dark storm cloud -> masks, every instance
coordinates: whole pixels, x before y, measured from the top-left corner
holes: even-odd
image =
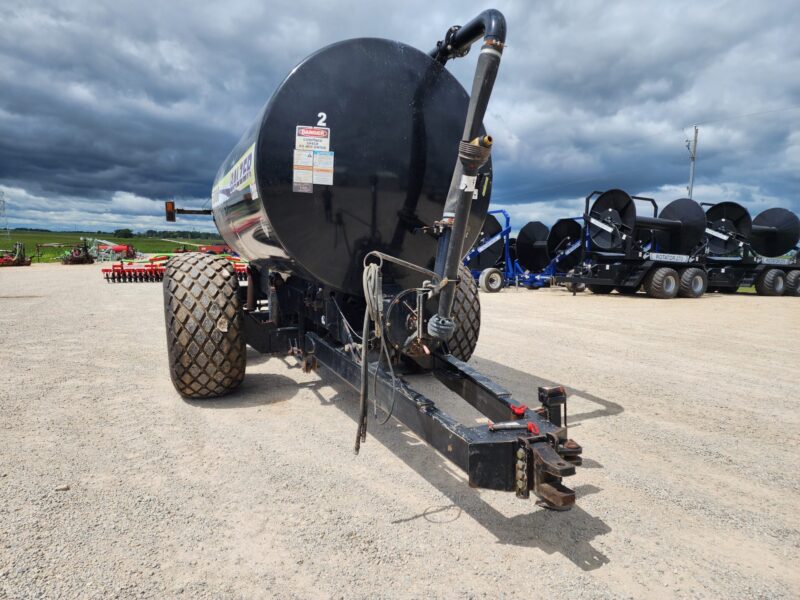
[[[7,196],[11,224],[68,227],[83,223],[94,228],[130,225],[141,228],[162,225],[160,200],[177,196],[190,206],[202,206],[219,164],[278,83],[300,59],[321,46],[349,37],[372,36],[395,38],[427,51],[450,24],[463,22],[487,6],[477,2],[430,3],[322,2],[255,2],[250,0],[206,5],[190,2],[70,2],[5,2],[0,9],[0,186]],[[772,5],[741,2],[602,3],[576,2],[495,2],[509,19],[509,44],[485,124],[495,136],[495,203],[512,208],[516,216],[551,220],[578,207],[580,197],[593,189],[614,186],[667,199],[683,194],[688,168],[685,126],[701,121],[697,198],[741,200],[754,207],[771,202],[800,209],[800,111],[776,112],[731,120],[719,118],[800,105],[799,15]],[[448,65],[466,85],[474,67],[474,55]]]
[[[689,164],[684,141],[691,133],[690,123],[701,123],[697,171],[698,185],[706,185],[704,192],[717,198],[722,185],[731,199],[753,204],[757,199],[771,197],[778,203],[800,209],[798,126],[800,111],[783,111],[735,119],[725,117],[800,105],[800,80],[790,74],[800,71],[800,47],[796,35],[800,22],[797,13],[762,5],[738,3],[642,3],[606,4],[548,4],[539,11],[521,11],[516,16],[537,38],[521,52],[510,53],[503,67],[523,75],[503,79],[491,113],[507,135],[515,141],[498,166],[507,177],[507,185],[494,198],[507,205],[581,196],[594,189],[617,185],[635,192],[652,193],[665,201],[684,194]]]

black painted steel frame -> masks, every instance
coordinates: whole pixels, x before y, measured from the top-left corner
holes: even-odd
[[[433,374],[448,387],[490,419],[506,422],[518,422],[521,428],[492,431],[487,425],[465,426],[438,408],[434,402],[416,390],[400,377],[394,379],[374,362],[369,363],[369,382],[373,399],[382,413],[392,415],[422,439],[444,455],[467,474],[470,486],[517,492],[518,496],[527,497],[531,491],[550,508],[565,509],[574,504],[574,492],[561,484],[561,478],[575,474],[575,466],[580,464],[580,446],[566,439],[566,430],[558,398],[556,410],[546,408],[548,399],[563,394],[563,388],[539,388],[543,408],[536,411],[514,400],[512,394],[451,355],[434,355],[428,358]],[[361,367],[351,354],[330,343],[316,333],[310,332],[306,334],[306,347],[320,364],[358,391],[361,381]]]

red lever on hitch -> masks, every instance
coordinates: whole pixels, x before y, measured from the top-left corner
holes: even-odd
[[[512,414],[512,418],[516,419],[520,419],[524,417],[526,412],[528,408],[525,404],[521,404],[518,406],[511,405],[510,408]]]

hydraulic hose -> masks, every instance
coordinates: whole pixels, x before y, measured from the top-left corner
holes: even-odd
[[[362,331],[360,401],[357,434],[354,447],[355,454],[359,453],[361,443],[366,440],[368,394],[368,367],[370,323],[376,323],[376,335],[381,336],[382,302],[382,279],[379,265],[375,263],[365,264],[362,276],[362,281],[366,303]]]

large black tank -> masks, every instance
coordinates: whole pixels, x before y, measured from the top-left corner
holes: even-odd
[[[431,233],[422,229],[440,219],[453,172],[468,105],[468,93],[443,66],[419,50],[395,41],[367,38],[349,40],[326,47],[300,62],[280,85],[216,174],[212,195],[214,221],[226,242],[245,259],[303,275],[346,293],[361,294],[362,257],[371,250],[379,250],[425,267],[433,268],[436,245]],[[474,203],[463,248],[469,250],[479,233],[489,204],[491,164],[485,166]],[[418,285],[416,277],[396,270],[395,279],[404,286]]]

